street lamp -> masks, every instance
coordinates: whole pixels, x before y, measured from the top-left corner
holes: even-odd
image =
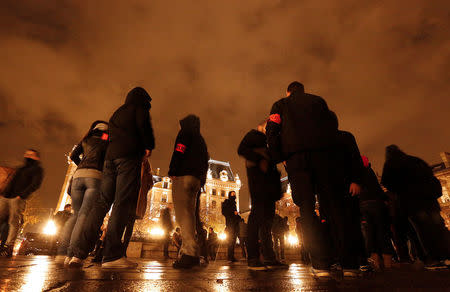
[[[219,240],[223,241],[226,240],[227,236],[226,233],[222,232],[221,234],[220,232],[218,236]]]
[[[164,236],[165,232],[162,228],[158,227],[154,227],[150,229],[149,228],[149,232],[152,237],[160,237]]]
[[[289,234],[287,237],[287,239],[288,243],[292,246],[297,246],[299,243],[298,237],[297,236],[293,234]]]
[[[43,230],[43,233],[47,235],[52,236],[56,234],[57,230],[57,228],[53,220],[49,220],[45,226]]]

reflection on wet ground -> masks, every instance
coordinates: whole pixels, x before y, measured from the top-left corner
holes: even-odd
[[[342,279],[314,280],[310,275],[308,266],[297,263],[291,263],[289,270],[279,270],[262,272],[248,271],[245,262],[240,262],[229,265],[224,261],[212,262],[206,267],[186,271],[174,270],[169,261],[154,261],[139,259],[139,265],[137,269],[129,270],[102,270],[99,265],[86,264],[84,269],[76,270],[64,269],[61,264],[57,264],[52,257],[43,256],[19,257],[11,259],[0,259],[0,292],[13,291],[162,291],[332,291],[342,290],[365,291],[450,291],[450,271],[431,271],[416,270],[410,265],[391,272],[378,273],[354,280]]]

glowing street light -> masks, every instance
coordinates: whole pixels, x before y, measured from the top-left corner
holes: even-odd
[[[44,234],[52,236],[56,234],[57,230],[57,228],[53,220],[49,220],[45,226],[43,230],[43,232]]]
[[[297,246],[299,243],[298,237],[296,235],[290,234],[287,237],[287,239],[288,243],[292,246]]]
[[[150,229],[149,228],[149,232],[151,236],[156,237],[160,237],[164,236],[165,232],[162,228],[158,227],[154,227]]]
[[[220,232],[218,236],[219,240],[223,241],[226,240],[227,236],[226,233],[222,232],[221,234]]]

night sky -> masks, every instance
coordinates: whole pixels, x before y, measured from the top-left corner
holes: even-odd
[[[272,104],[283,95],[288,84],[295,79],[304,83],[306,91],[323,96],[339,117],[341,129],[353,132],[363,153],[372,160],[376,171],[380,172],[384,159],[384,147],[396,143],[407,153],[419,156],[431,163],[440,162],[439,151],[450,151],[450,0],[406,0],[392,1],[326,0],[172,1],[129,0],[125,1],[33,0],[2,0],[0,6],[0,165],[16,166],[21,163],[23,151],[29,146],[41,150],[46,176],[39,193],[44,207],[55,207],[67,166],[65,155],[81,138],[93,121],[99,119],[108,120],[113,111],[123,103],[126,93],[135,86],[144,86],[153,98],[151,114],[157,143],[152,159],[153,168],[160,167],[163,173],[167,172],[179,119],[190,113],[198,114],[202,121],[202,130],[212,158],[231,162],[232,166],[246,185],[244,162],[237,156],[237,146],[247,131],[268,115]],[[241,208],[247,208],[247,190],[243,189]]]

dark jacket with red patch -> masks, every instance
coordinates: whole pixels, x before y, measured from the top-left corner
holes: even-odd
[[[155,146],[155,141],[149,113],[151,98],[145,90],[140,87],[136,87],[128,93],[125,103],[113,114],[109,121],[109,144],[105,159],[110,160],[120,158],[133,158],[142,157],[146,150],[153,150]]]
[[[283,98],[276,102],[272,107],[270,114],[270,119],[267,125],[267,135],[270,153],[272,157],[277,163],[286,160],[292,155],[299,152],[319,150],[332,146],[336,143],[337,127],[336,120],[322,97],[302,92],[294,92],[289,97]]]
[[[106,132],[98,130],[92,130],[80,143],[76,145],[71,154],[70,159],[78,166],[77,169],[95,169],[101,171],[103,170],[104,161],[107,148],[108,144],[108,135]],[[82,156],[80,159],[80,155]]]
[[[174,149],[169,169],[169,176],[182,176],[191,175],[201,180],[201,185],[205,184],[208,167],[209,156],[206,144],[200,132],[200,119],[194,115],[190,115],[180,121],[181,129],[178,134],[175,142]]]

